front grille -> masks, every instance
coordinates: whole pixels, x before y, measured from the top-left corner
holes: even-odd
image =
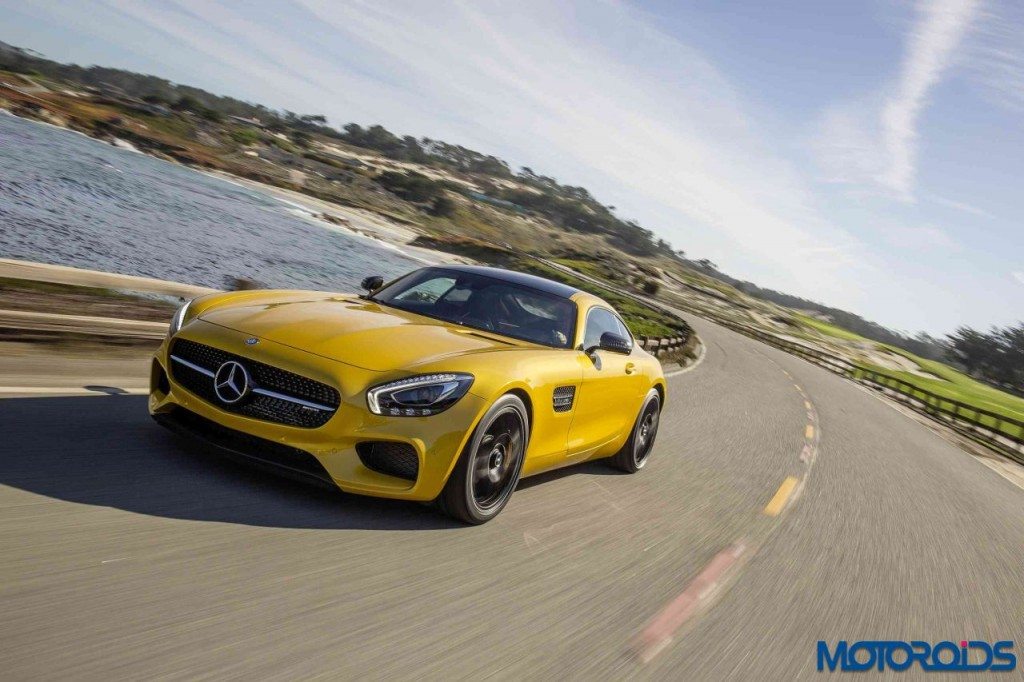
[[[372,441],[358,443],[355,448],[363,465],[372,470],[388,475],[412,481],[416,480],[418,476],[418,459],[415,449],[410,444],[390,441]]]
[[[226,427],[179,406],[168,412],[154,414],[154,420],[173,431],[196,438],[215,447],[225,455],[274,468],[278,472],[321,484],[328,484],[333,488],[335,484],[321,463],[312,454],[300,449],[264,439]]]
[[[294,426],[313,428],[321,426],[329,420],[340,404],[340,393],[333,387],[294,373],[186,339],[176,339],[171,348],[170,372],[175,381],[204,400],[222,409],[249,417]],[[243,365],[250,374],[254,391],[246,399],[234,404],[226,404],[216,395],[213,378],[204,372],[177,361],[175,357],[214,374],[225,361],[234,360]],[[260,390],[274,392],[275,396],[262,394]],[[302,402],[322,406],[317,408]]]

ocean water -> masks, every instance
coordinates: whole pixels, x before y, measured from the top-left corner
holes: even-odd
[[[363,277],[378,273],[387,279],[423,265],[369,238],[340,233],[297,214],[295,207],[266,194],[65,130],[25,120],[0,112],[0,256],[158,278],[221,288],[233,277],[249,278],[269,287],[354,291]]]

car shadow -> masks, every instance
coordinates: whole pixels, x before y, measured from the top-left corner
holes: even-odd
[[[422,504],[350,495],[292,481],[218,456],[202,445],[163,429],[148,416],[145,396],[99,395],[93,397],[0,399],[0,484],[56,499],[83,504],[110,507],[138,513],[169,518],[232,523],[266,527],[328,529],[416,530],[465,527]]]
[[[527,489],[553,481],[572,476],[615,476],[626,475],[626,473],[612,467],[608,462],[601,460],[595,460],[577,464],[573,464],[557,469],[538,474],[522,479],[517,486],[517,490]]]

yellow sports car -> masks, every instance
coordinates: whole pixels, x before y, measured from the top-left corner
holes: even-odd
[[[437,503],[447,513],[467,523],[485,523],[503,509],[521,476],[602,457],[629,473],[642,469],[652,449],[665,396],[665,382],[659,362],[638,346],[613,308],[596,296],[535,276],[488,267],[446,266],[419,269],[384,286],[380,276],[364,279],[365,295],[291,291],[240,291],[199,297],[179,308],[152,363],[149,411],[161,425],[198,437],[231,454],[352,493]]]

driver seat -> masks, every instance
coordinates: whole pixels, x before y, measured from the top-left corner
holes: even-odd
[[[473,321],[483,323],[479,325],[490,330],[495,330],[494,315],[500,302],[500,296],[489,287],[473,292],[466,305],[466,311],[461,318],[463,322]]]

